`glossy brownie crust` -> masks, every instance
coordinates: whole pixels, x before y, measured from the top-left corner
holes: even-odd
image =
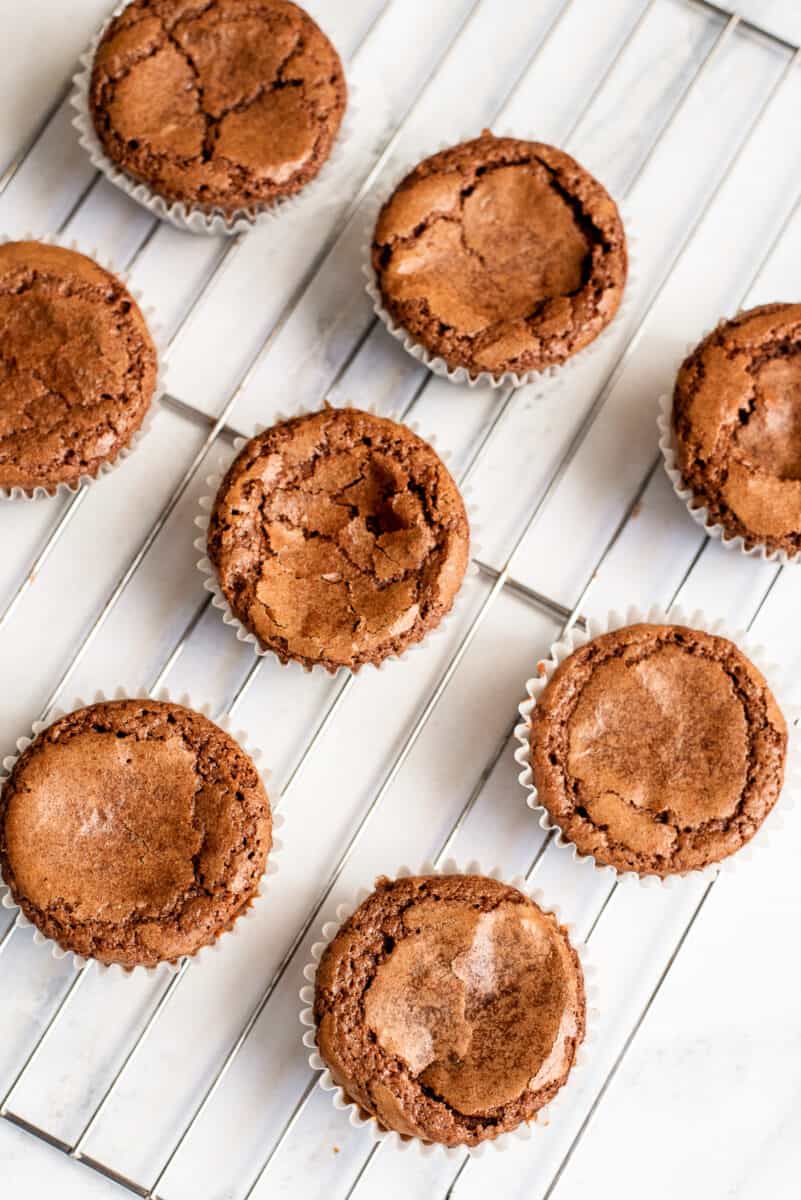
[[[578,958],[558,922],[517,889],[486,877],[454,875],[378,880],[374,892],[343,925],[323,955],[317,972],[314,1008],[319,1049],[335,1080],[361,1109],[400,1134],[449,1145],[472,1145],[494,1138],[533,1118],[566,1081],[585,1031],[584,983]]]
[[[0,795],[0,868],[16,902],[31,922],[65,949],[110,964],[151,966],[194,952],[226,931],[256,896],[271,843],[271,808],[257,769],[236,741],[207,718],[180,705],[149,700],[103,702],[73,712],[54,722],[22,753]]]
[[[75,485],[82,476],[94,476],[106,462],[113,461],[140,428],[152,399],[157,377],[157,355],[148,329],[136,302],[120,280],[84,255],[46,243],[19,241],[0,245],[0,487],[55,490],[59,484]]]
[[[616,205],[602,186],[569,155],[551,146],[483,133],[481,137],[443,151],[421,162],[402,182],[381,210],[374,233],[372,261],[384,305],[395,320],[432,354],[442,357],[449,368],[464,367],[471,373],[539,370],[560,364],[594,340],[615,315],[621,301],[627,274],[626,238]]]
[[[146,184],[169,203],[178,202],[231,216],[235,211],[270,205],[300,190],[315,177],[328,158],[346,106],[347,92],[342,66],[335,48],[304,10],[286,0],[134,0],[108,27],[98,47],[91,77],[89,104],[96,133],[107,155],[124,173]]]
[[[674,391],[673,422],[679,467],[685,484],[708,511],[712,522],[723,526],[726,537],[742,537],[748,547],[759,544],[794,555],[801,549],[801,304],[769,304],[740,313],[735,319],[721,323],[685,360],[679,372]]]
[[[209,525],[207,547],[223,593],[235,616],[259,638],[260,644],[284,661],[295,659],[307,667],[320,663],[330,670],[378,663],[424,637],[449,612],[462,581],[469,555],[469,527],[463,501],[449,472],[432,448],[406,426],[357,409],[331,409],[281,422],[249,441],[230,468],[218,490]]]
[[[539,801],[579,851],[617,869],[661,876],[702,868],[733,854],[756,833],[781,793],[788,737],[784,720],[762,674],[730,640],[681,626],[636,624],[596,637],[561,663],[532,710],[530,740],[532,770]]]

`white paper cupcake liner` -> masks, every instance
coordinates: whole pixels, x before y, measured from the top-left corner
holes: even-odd
[[[0,500],[33,500],[50,499],[56,496],[73,496],[82,488],[97,482],[112,472],[136,450],[149,431],[160,407],[160,398],[166,393],[167,341],[157,320],[153,307],[147,305],[140,290],[130,286],[127,272],[116,268],[113,261],[99,257],[97,250],[89,250],[73,239],[51,234],[39,237],[31,232],[18,237],[0,236],[0,246],[12,241],[34,241],[81,253],[115,276],[126,288],[139,307],[155,347],[157,358],[157,373],[152,398],[139,429],[132,436],[128,444],[120,449],[114,458],[101,464],[94,475],[81,475],[77,481],[70,483],[60,483],[51,489],[44,486],[28,489],[17,486],[10,488],[0,487]]]
[[[394,175],[392,183],[381,183],[374,190],[366,205],[367,218],[364,229],[364,241],[361,248],[366,289],[377,318],[410,355],[435,374],[454,383],[470,387],[509,388],[517,389],[537,382],[544,385],[548,380],[562,380],[571,368],[587,362],[589,356],[599,350],[630,313],[637,284],[636,238],[627,206],[622,202],[617,205],[626,238],[628,261],[628,274],[619,308],[610,322],[591,343],[562,363],[521,373],[506,371],[500,374],[484,371],[472,376],[466,367],[449,368],[444,358],[433,354],[413,337],[403,325],[399,324],[384,306],[378,281],[372,262],[372,245],[375,226],[381,209],[402,181],[419,163],[432,155],[474,138],[476,134],[468,134],[463,137],[443,142],[436,149],[423,152]],[[519,133],[504,129],[497,137],[520,137]]]
[[[778,565],[787,565],[801,562],[801,551],[791,554],[780,548],[769,549],[764,543],[753,541],[748,546],[743,536],[729,534],[722,524],[713,521],[707,508],[696,497],[693,491],[685,484],[678,463],[677,449],[672,421],[673,400],[671,394],[664,394],[659,397],[657,423],[659,434],[659,447],[662,457],[664,468],[676,495],[684,505],[692,519],[700,526],[709,537],[719,540],[725,548],[735,550],[747,556]]]
[[[573,626],[564,639],[551,646],[548,658],[539,662],[541,672],[525,683],[527,698],[518,706],[522,721],[513,731],[518,744],[514,757],[521,769],[518,779],[528,793],[527,805],[539,815],[539,827],[548,833],[555,833],[554,844],[570,852],[575,862],[582,863],[613,878],[646,886],[680,886],[683,879],[712,880],[721,870],[729,872],[751,858],[754,851],[765,847],[782,827],[783,817],[794,805],[801,785],[801,742],[797,725],[800,709],[790,701],[783,673],[766,658],[765,650],[745,630],[733,630],[723,621],[710,618],[702,610],[688,614],[679,606],[666,610],[654,605],[647,613],[632,605],[623,616],[613,611],[603,620],[590,619],[585,630]],[[599,864],[593,856],[582,854],[539,802],[530,760],[531,715],[539,697],[560,664],[579,648],[602,634],[638,623],[681,625],[729,639],[752,661],[764,676],[787,723],[788,739],[784,783],[776,803],[755,835],[732,855],[704,868],[665,876],[618,870],[612,866]]]
[[[203,586],[212,596],[212,605],[221,612],[224,624],[233,628],[239,641],[250,644],[258,657],[270,657],[284,667],[333,675],[321,662],[306,666],[291,658],[285,664],[274,651],[261,645],[257,636],[244,625],[233,613],[220,587],[215,569],[207,555],[207,532],[217,492],[227,468],[221,463],[219,471],[205,478],[211,493],[200,496],[199,503],[201,511],[195,519],[195,525],[203,534],[192,543],[201,556],[196,565],[204,580]],[[428,631],[422,639],[407,646],[398,654],[391,654],[377,663],[362,664],[354,668],[342,666],[338,670],[356,674],[367,665],[378,671],[388,663],[406,660],[407,655],[420,651],[430,643],[431,639],[442,635],[448,624],[461,610],[467,599],[465,581],[479,574],[475,561],[481,555],[477,539],[478,525],[469,487],[462,489],[455,480],[466,509],[470,531],[467,565],[464,576],[451,608],[434,629]],[[444,464],[448,466],[449,455],[438,450],[436,436],[426,436],[415,422],[404,421],[399,415],[380,413],[375,406],[366,406],[359,410],[395,421],[409,429],[434,449]],[[312,414],[320,409],[302,406],[293,412],[276,414],[274,425],[296,417]],[[270,426],[256,425],[250,438],[236,438],[232,444],[237,456],[251,438],[257,436]]]
[[[587,945],[574,939],[571,925],[565,926],[571,945],[578,955],[584,979],[586,1011],[585,1033],[566,1081],[550,1102],[539,1110],[534,1118],[512,1130],[473,1146],[462,1145],[451,1147],[398,1133],[382,1126],[376,1117],[367,1115],[334,1080],[316,1045],[316,1028],[313,1011],[316,973],[321,957],[341,926],[371,893],[372,889],[361,888],[348,903],[340,904],[336,910],[336,920],[327,922],[321,928],[322,939],[311,947],[312,960],[304,967],[303,976],[309,982],[299,992],[302,1005],[300,1021],[305,1028],[302,1040],[309,1053],[309,1066],[319,1074],[318,1084],[322,1090],[331,1094],[334,1108],[347,1114],[350,1125],[357,1129],[368,1129],[375,1143],[389,1142],[396,1150],[416,1153],[425,1157],[436,1155],[446,1159],[461,1158],[466,1154],[473,1158],[480,1157],[489,1151],[502,1152],[514,1145],[544,1135],[554,1113],[568,1103],[597,1039],[599,1018],[598,1003],[597,972]],[[497,867],[487,871],[476,860],[461,867],[452,859],[439,866],[427,861],[416,871],[402,865],[393,878],[432,875],[479,875],[497,880],[517,889],[531,898],[544,912],[552,914],[562,924],[558,906],[548,904],[541,890],[520,875],[508,880]]]
[[[319,184],[325,181],[332,167],[340,164],[354,127],[357,108],[356,91],[349,83],[346,108],[329,155],[316,176],[298,192],[269,205],[256,205],[240,209],[228,214],[217,208],[205,209],[201,206],[167,201],[148,186],[128,175],[106,155],[96,134],[89,107],[89,94],[93,64],[98,46],[110,23],[127,7],[131,0],[122,0],[102,24],[85,53],[80,58],[80,69],[73,78],[73,90],[69,101],[75,112],[72,123],[95,169],[158,219],[167,221],[176,227],[195,234],[215,236],[231,236],[244,233],[284,215],[297,205],[316,195]]]
[[[111,972],[126,978],[136,973],[144,973],[152,977],[158,972],[176,973],[186,958],[193,963],[201,962],[210,954],[219,952],[222,939],[237,934],[241,921],[252,918],[265,893],[268,878],[277,874],[282,842],[276,835],[284,823],[282,815],[277,812],[278,801],[273,799],[268,789],[272,819],[272,844],[259,888],[246,909],[236,916],[232,924],[218,935],[215,941],[174,962],[161,962],[154,966],[139,965],[127,968],[119,964],[105,964],[63,948],[56,941],[45,936],[23,913],[14,900],[10,889],[0,873],[0,907],[16,913],[15,927],[32,929],[34,943],[49,948],[51,956],[58,960],[69,957],[75,970],[81,970],[88,962],[103,973]],[[267,788],[271,772],[259,765],[263,754],[259,748],[252,746],[247,731],[233,728],[233,721],[227,716],[213,717],[210,705],[197,706],[189,695],[174,696],[166,687],[151,693],[139,691],[130,692],[120,686],[111,697],[99,690],[90,702],[77,697],[69,709],[56,708],[47,721],[34,722],[30,736],[19,737],[16,743],[17,753],[2,759],[0,777],[0,793],[22,754],[40,733],[66,714],[87,706],[112,700],[148,699],[173,703],[192,709],[211,720],[221,729],[232,736],[254,763]]]

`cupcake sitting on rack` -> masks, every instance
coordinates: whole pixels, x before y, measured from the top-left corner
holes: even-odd
[[[347,105],[347,88],[339,56],[324,33],[304,10],[288,0],[256,0],[244,7],[238,0],[225,0],[193,10],[179,0],[132,0],[106,25],[87,56],[73,100],[82,141],[99,170],[158,215],[197,232],[236,232],[308,185],[318,175],[331,153]]]

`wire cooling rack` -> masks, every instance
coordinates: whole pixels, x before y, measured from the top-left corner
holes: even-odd
[[[13,923],[0,927],[5,1022],[0,1059],[0,1117],[141,1197],[381,1196],[559,1195],[566,1171],[592,1149],[592,1127],[716,888],[725,922],[729,880],[657,892],[622,887],[573,862],[533,821],[514,777],[512,732],[524,681],[550,643],[586,615],[614,606],[682,601],[751,627],[787,658],[797,618],[793,572],[728,553],[689,522],[657,466],[656,405],[682,351],[720,316],[759,301],[796,296],[801,169],[794,147],[801,86],[798,47],[707,0],[609,0],[601,29],[587,0],[505,4],[502,23],[494,0],[332,3],[309,6],[339,44],[358,89],[353,146],[324,196],[246,239],[193,240],[153,221],[94,173],[72,137],[65,91],[0,179],[2,232],[63,232],[113,257],[160,312],[174,358],[169,390],[147,442],[112,478],[63,500],[0,507],[4,569],[0,579],[0,650],[12,693],[2,703],[7,750],[32,721],[103,686],[171,687],[243,720],[272,763],[286,823],[282,870],[252,919],[209,962],[148,978],[115,981],[52,959]],[[523,1151],[446,1161],[381,1148],[335,1112],[306,1065],[297,1017],[301,970],[324,919],[377,873],[455,855],[536,879],[597,953],[603,996],[600,1042],[570,1103]],[[194,569],[193,518],[208,473],[232,457],[231,440],[281,411],[325,400],[377,405],[436,433],[482,516],[466,604],[430,644],[378,672],[322,679],[255,658],[222,627]],[[627,308],[597,351],[559,380],[515,392],[471,392],[432,378],[377,327],[361,288],[359,252],[372,194],[423,154],[488,125],[564,145],[600,176],[623,205],[636,250]]]

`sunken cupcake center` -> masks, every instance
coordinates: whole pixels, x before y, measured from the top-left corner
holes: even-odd
[[[242,622],[279,655],[332,666],[377,661],[418,639],[449,610],[464,573],[468,552],[469,530],[464,507],[450,475],[430,447],[397,424],[353,410],[329,410],[275,426],[244,448],[218,493],[208,537],[209,554],[231,607]]]
[[[755,371],[755,395],[751,411],[740,417],[744,422],[736,432],[734,440],[737,456],[747,465],[760,469],[781,480],[801,480],[801,354],[794,352],[780,357],[770,358]]]
[[[473,335],[493,323],[532,316],[546,300],[575,293],[583,286],[591,247],[569,203],[555,186],[548,172],[537,162],[494,168],[479,176],[474,185],[461,194],[459,207],[446,214],[432,213],[418,233],[394,249],[385,281],[396,301],[424,301],[433,315],[446,324]]]
[[[729,820],[735,813],[746,785],[749,738],[744,710],[732,680],[719,661],[693,654],[677,646],[664,646],[636,661],[613,656],[597,666],[584,686],[569,723],[567,768],[574,785],[577,810],[597,827],[608,830],[610,839],[638,852],[670,855],[682,831],[695,830],[709,822]]]
[[[576,1037],[576,981],[547,916],[527,906],[504,901],[488,912],[460,903],[425,899],[406,910],[403,923],[408,935],[398,941],[377,971],[365,998],[365,1020],[386,1053],[402,1060],[419,1080],[453,1108],[465,1114],[482,1113],[515,1100],[529,1087],[538,1088],[561,1075],[569,1064],[569,1040]]]

